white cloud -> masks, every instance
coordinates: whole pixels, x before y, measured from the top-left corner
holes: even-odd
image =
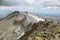
[[[5,10],[9,10],[7,9],[12,10],[18,10],[22,11],[21,10],[27,11],[34,10],[32,11],[37,10],[48,10],[52,9],[53,10],[58,10],[56,9],[60,8],[60,1],[58,0],[3,0],[5,6],[0,6],[0,11],[1,9]],[[9,6],[10,4],[10,7],[7,7]],[[6,5],[7,5],[7,6],[6,6]]]
[[[45,0],[44,2],[43,0],[42,6],[46,6],[44,7],[51,6],[59,6],[60,8],[60,1],[56,0],[52,0],[48,1],[50,0]]]
[[[26,0],[27,3],[31,4],[35,3],[35,0]]]
[[[59,7],[46,7],[47,10],[52,9],[57,9]]]
[[[47,9],[52,9],[54,7],[47,7]]]
[[[3,0],[2,3],[2,5],[15,6],[22,6],[20,5],[28,6],[32,6],[30,5],[34,6],[36,4],[40,6],[45,6],[43,7],[52,6],[59,6],[60,8],[60,1],[58,0]]]
[[[35,7],[31,6],[32,7],[26,6],[0,6],[0,10],[5,11],[27,11],[35,9]]]

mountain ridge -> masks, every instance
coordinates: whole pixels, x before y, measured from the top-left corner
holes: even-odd
[[[21,12],[17,12],[17,11],[13,12],[12,14],[10,14],[4,18],[0,21],[0,40],[17,40],[22,36],[28,31],[32,29],[32,25],[34,24],[34,21],[28,21],[26,17],[29,17],[27,15],[24,14],[25,12],[22,13]],[[34,17],[36,17],[33,15]],[[30,16],[31,18],[33,18]],[[40,21],[42,21],[41,19]],[[32,15],[32,14],[31,15]],[[34,18],[35,19],[35,18]],[[30,20],[31,20],[31,19]]]

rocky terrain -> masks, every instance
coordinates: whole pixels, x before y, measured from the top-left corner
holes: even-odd
[[[22,36],[28,31],[32,29],[32,25],[37,22],[39,22],[37,20],[44,21],[44,19],[40,18],[36,17],[38,16],[34,17],[36,16],[31,14],[27,14],[24,12],[22,13],[21,11],[21,13],[17,11],[16,11],[12,13],[0,20],[0,40],[17,40]],[[28,17],[28,18],[27,19],[27,17]],[[35,20],[32,20],[33,19]],[[41,19],[42,20],[40,20],[40,19]]]
[[[30,23],[29,21],[27,21],[27,19],[26,19],[25,15],[17,13],[15,12],[9,15],[6,17],[4,19],[0,20],[0,40],[18,40],[24,34],[24,32],[26,32],[26,31],[29,30],[29,26],[31,26],[32,25],[32,23]],[[27,29],[27,26],[28,26],[28,29]],[[27,30],[25,30],[26,28]]]
[[[41,21],[37,23],[35,23],[32,25],[32,29],[31,30],[26,32],[24,36],[23,36],[18,40],[60,40],[60,24],[56,22],[52,21],[42,21],[44,22]]]
[[[0,19],[0,40],[60,40],[60,24],[56,21],[48,21],[43,18],[41,18],[35,15],[28,12],[20,12],[16,11],[8,15],[2,19]]]

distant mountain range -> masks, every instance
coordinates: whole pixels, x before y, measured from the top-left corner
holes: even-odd
[[[56,15],[50,15],[38,14],[40,15],[36,15],[39,16],[41,18],[48,19],[46,20],[51,20],[60,22],[60,16]]]

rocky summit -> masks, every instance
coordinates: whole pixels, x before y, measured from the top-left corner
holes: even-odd
[[[35,15],[30,14],[26,12],[22,12],[16,11],[12,13],[3,18],[0,19],[0,40],[17,40],[22,36],[28,31],[32,29],[32,25],[36,22],[37,22],[36,18],[35,19]],[[43,19],[42,20],[39,19],[41,22]],[[37,19],[38,17],[36,15]],[[34,20],[33,21],[33,19],[34,19]]]
[[[20,12],[16,11],[8,15],[2,19],[0,21],[0,40],[60,40],[60,24],[58,22],[54,21],[48,21],[44,19],[40,18],[37,16],[33,14],[26,12]]]

